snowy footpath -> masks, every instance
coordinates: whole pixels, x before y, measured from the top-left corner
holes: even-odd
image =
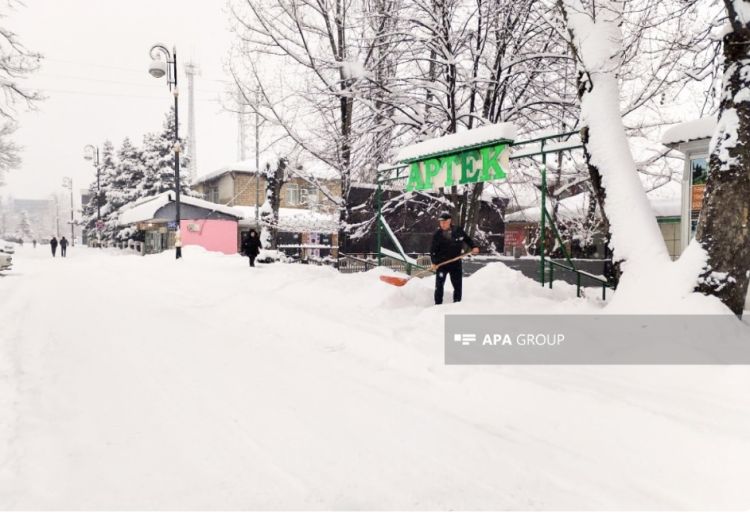
[[[575,313],[601,311],[598,302],[576,299],[570,288],[544,289],[501,264],[489,265],[465,281],[465,303],[434,308],[429,278],[398,289],[378,281],[376,272],[344,276],[329,268],[279,264],[250,269],[243,257],[213,254],[189,247],[180,263],[169,254],[141,257],[75,247],[66,259],[51,259],[48,249],[22,247],[15,256],[16,269],[0,279],[0,510],[425,509],[750,509],[750,367],[622,366],[444,366],[443,361],[443,315],[455,313]]]

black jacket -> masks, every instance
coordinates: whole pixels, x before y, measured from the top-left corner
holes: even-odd
[[[434,265],[456,257],[460,255],[464,252],[464,244],[470,248],[474,248],[476,243],[468,236],[461,227],[451,226],[449,239],[446,238],[442,229],[438,229],[433,236],[431,251],[431,260]]]
[[[50,241],[50,244],[52,248],[56,248],[58,246],[58,242],[56,238],[53,237]]]
[[[62,248],[66,248],[68,244],[68,242],[66,238],[64,236],[59,242],[59,243]]]
[[[258,235],[256,234],[253,238],[249,233],[242,245],[242,250],[246,255],[251,256],[257,256],[262,246]]]

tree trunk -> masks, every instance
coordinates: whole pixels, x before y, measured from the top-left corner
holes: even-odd
[[[697,291],[717,297],[740,317],[745,306],[750,270],[750,97],[747,93],[750,83],[749,71],[750,67],[750,24],[741,24],[730,0],[726,0],[733,31],[725,35],[723,40],[724,68],[724,82],[719,114],[719,123],[712,142],[709,164],[709,173],[702,208],[699,219],[696,238],[707,254],[707,264],[698,281]]]
[[[637,279],[641,271],[647,271],[669,261],[666,246],[637,171],[628,142],[620,111],[620,93],[617,72],[620,68],[622,59],[621,6],[618,2],[602,0],[598,5],[605,7],[597,11],[597,16],[580,11],[575,3],[568,0],[558,0],[558,5],[570,36],[570,49],[579,64],[578,95],[581,103],[582,139],[586,161],[591,176],[593,188],[612,234],[609,245],[615,261],[628,261],[628,273]],[[569,3],[574,3],[574,7],[569,10]],[[600,34],[607,34],[607,38],[601,38]]]
[[[272,173],[270,170],[266,171],[266,201],[260,209],[260,215],[262,227],[261,236],[261,241],[265,249],[276,249],[278,244],[278,231],[279,211],[281,198],[280,194],[284,183],[284,175],[286,170],[287,162],[285,158],[280,158],[276,168]]]

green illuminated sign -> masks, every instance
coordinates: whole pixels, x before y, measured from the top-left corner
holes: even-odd
[[[480,148],[418,160],[409,164],[410,172],[406,190],[410,191],[417,190],[421,191],[474,183],[505,179],[509,168],[510,146],[506,143],[499,143]]]

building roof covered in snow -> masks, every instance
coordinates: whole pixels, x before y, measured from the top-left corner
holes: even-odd
[[[395,158],[397,162],[407,162],[470,148],[475,148],[490,142],[504,140],[512,141],[516,139],[517,129],[512,123],[499,123],[483,126],[475,129],[459,132],[413,144],[400,149]]]
[[[127,225],[154,219],[157,211],[175,201],[175,195],[173,191],[168,191],[163,193],[136,201],[125,207],[119,217],[118,220],[121,225]],[[197,198],[189,196],[181,195],[180,200],[180,204],[201,208],[240,219],[243,217],[243,212],[234,208],[210,202]]]
[[[251,174],[255,174],[256,170],[255,163],[248,160],[232,163],[217,169],[209,173],[196,178],[193,184],[198,184],[218,178],[229,172],[237,172]]]
[[[216,179],[230,172],[255,175],[256,171],[254,160],[244,160],[228,164],[204,175],[197,177],[193,184],[199,184]],[[302,163],[296,163],[291,169],[293,175],[297,174],[297,170],[302,171],[298,174],[302,176],[311,176],[319,180],[334,179],[338,177],[338,173],[325,164],[318,160],[312,161],[313,160]]]
[[[338,231],[338,218],[337,213],[325,213],[306,209],[288,208],[279,208],[279,216],[278,229],[282,231],[297,232],[334,233]],[[246,206],[238,205],[233,207],[242,213],[240,224],[246,224],[253,225],[255,222],[255,206]]]
[[[587,213],[589,197],[587,193],[582,193],[561,200],[558,207],[558,215],[562,218],[570,219],[584,216]],[[681,213],[681,201],[680,197],[661,197],[649,196],[648,198],[652,209],[656,217],[660,218],[675,217],[680,217]],[[539,222],[541,215],[541,210],[539,206],[534,206],[506,214],[505,219],[506,222]],[[547,202],[548,212],[552,213],[552,203],[548,197]]]
[[[664,132],[661,140],[663,144],[669,147],[673,147],[680,143],[711,138],[716,128],[717,122],[715,116],[707,116],[699,119],[685,122],[672,126]]]

